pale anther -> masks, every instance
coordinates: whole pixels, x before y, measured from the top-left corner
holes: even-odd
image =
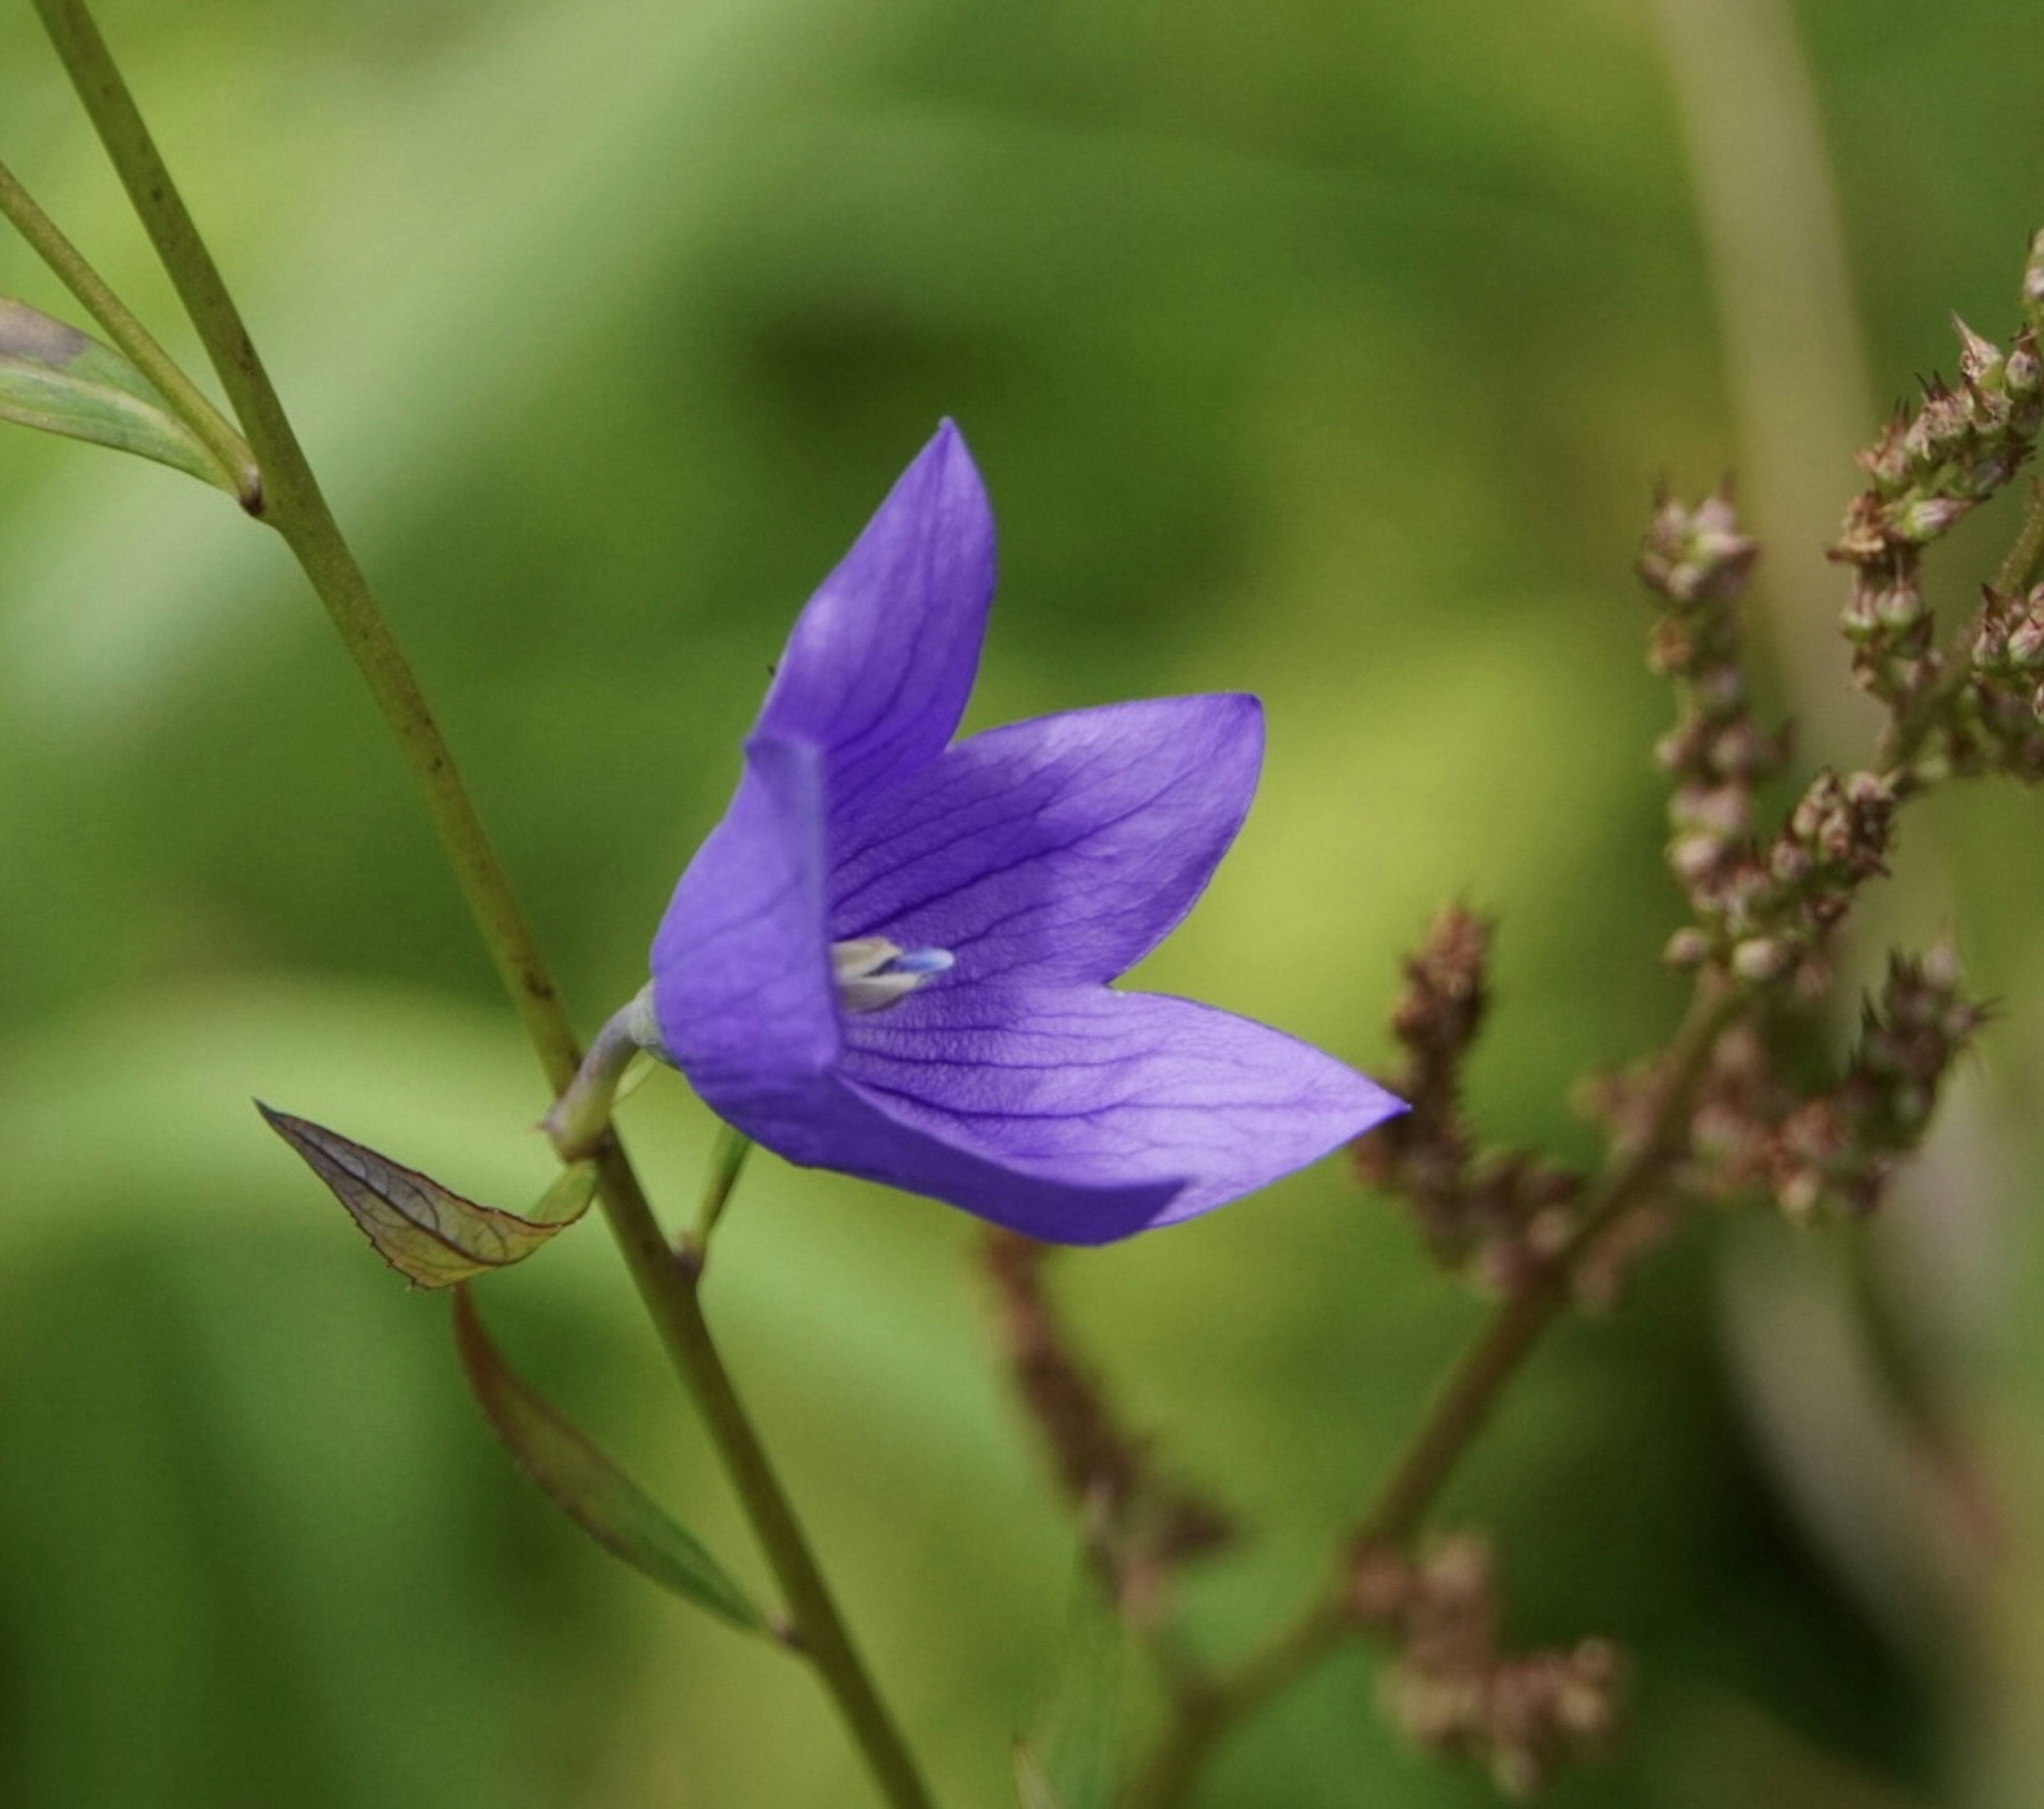
[[[895,1004],[932,976],[951,969],[955,958],[949,951],[929,947],[905,950],[883,937],[867,937],[832,943],[831,947],[833,974],[840,1005],[847,1012],[862,1013],[878,1010]]]

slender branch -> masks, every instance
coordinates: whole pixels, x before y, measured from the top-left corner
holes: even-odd
[[[1536,1278],[1501,1303],[1450,1371],[1424,1419],[1361,1519],[1353,1544],[1406,1544],[1416,1535],[1458,1462],[1489,1422],[1505,1388],[1566,1301],[1575,1271],[1605,1234],[1653,1191],[1681,1146],[1688,1106],[1712,1050],[1742,1002],[1741,993],[1707,982],[1700,985],[1665,1056],[1652,1108],[1641,1135],[1621,1152],[1570,1241]],[[1123,1809],[1166,1809],[1181,1801],[1212,1752],[1233,1728],[1297,1681],[1362,1628],[1348,1609],[1345,1577],[1339,1577],[1262,1651],[1179,1699],[1165,1732],[1127,1790]]]
[[[694,1224],[684,1246],[683,1258],[699,1278],[707,1261],[710,1240],[730,1199],[753,1145],[748,1139],[728,1124],[720,1123]]]
[[[247,430],[265,479],[263,515],[295,553],[398,741],[446,849],[478,927],[557,1094],[574,1077],[581,1053],[540,952],[421,693],[325,501],[240,316],[82,0],[36,0],[38,11]],[[672,1362],[691,1392],[784,1595],[798,1646],[818,1671],[888,1803],[897,1809],[928,1809],[932,1800],[853,1645],[800,1525],[724,1365],[688,1271],[674,1259],[628,1157],[613,1135],[597,1148],[601,1210]]]
[[[1997,573],[1992,588],[2004,595],[2019,595],[2028,591],[2044,574],[2044,481],[2033,481],[2027,512],[2017,539]]]
[[[1949,724],[1953,700],[1974,680],[1972,647],[1977,630],[1977,621],[1961,621],[1940,652],[1938,678],[1891,720],[1881,740],[1877,763],[1896,774],[1906,775],[1932,738]],[[1991,588],[2002,596],[2020,599],[2044,577],[2044,479],[2032,482],[2030,497],[2019,533],[1998,568]],[[1919,774],[1913,781],[1919,789],[1924,782]]]
[[[1708,982],[1699,989],[1665,1058],[1662,1076],[1645,1131],[1608,1173],[1585,1215],[1557,1258],[1531,1283],[1504,1301],[1454,1369],[1418,1433],[1366,1514],[1358,1531],[1359,1542],[1404,1543],[1415,1533],[1463,1454],[1487,1422],[1504,1388],[1563,1304],[1577,1266],[1608,1230],[1654,1189],[1681,1141],[1681,1127],[1696,1083],[1716,1041],[1742,1003],[1741,994]]]
[[[221,464],[244,507],[253,513],[259,507],[260,486],[255,462],[248,444],[197,386],[4,165],[0,165],[0,211],[91,316],[110,340],[148,380]]]

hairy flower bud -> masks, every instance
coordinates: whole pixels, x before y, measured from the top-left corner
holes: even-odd
[[[1722,840],[1745,834],[1750,827],[1751,795],[1745,787],[1726,785],[1708,786],[1687,785],[1677,793],[1670,805],[1670,821],[1677,829],[1692,829],[1711,833]]]
[[[1735,977],[1750,985],[1763,985],[1779,978],[1792,967],[1796,955],[1792,945],[1779,937],[1759,937],[1742,941],[1733,951],[1730,965]]]
[[[1903,443],[1908,424],[1905,417],[1898,413],[1885,425],[1881,436],[1872,445],[1857,452],[1855,459],[1872,479],[1877,494],[1892,497],[1908,484],[1910,474],[1910,459]]]
[[[1889,587],[1875,593],[1872,600],[1872,613],[1879,628],[1898,634],[1918,626],[1927,620],[1929,613],[1919,590],[1912,581],[1904,577]]]
[[[2019,670],[2031,671],[2044,666],[2044,610],[2033,602],[2030,609],[2008,636],[2004,653],[2010,665]]]
[[[1727,718],[1743,711],[1747,705],[1744,677],[1736,666],[1727,663],[1697,674],[1694,694],[1698,708],[1705,716],[1716,719]]]
[[[1804,884],[1815,868],[1815,859],[1809,848],[1802,843],[1785,839],[1777,842],[1769,855],[1769,870],[1774,878],[1784,889],[1795,889]]]
[[[1679,970],[1692,970],[1703,965],[1711,954],[1711,941],[1702,931],[1692,926],[1686,926],[1675,931],[1665,947],[1662,958],[1666,965]]]
[[[1839,617],[1839,628],[1845,638],[1855,647],[1864,647],[1874,642],[1882,629],[1878,608],[1882,593],[1862,579],[1856,578]]]
[[[1735,514],[1729,496],[1719,491],[1690,510],[1666,497],[1657,506],[1642,544],[1638,569],[1645,582],[1677,605],[1685,606],[1726,599],[1737,590],[1758,551],[1757,543],[1738,531]]]
[[[2015,341],[2008,356],[2004,373],[2004,386],[2013,401],[2020,407],[2034,404],[2044,392],[2044,361],[2040,361],[2033,332],[2026,329]],[[2034,432],[2034,417],[2031,417],[2030,432]]]
[[[2033,235],[2023,278],[2021,294],[2023,309],[2032,330],[2044,330],[2044,229]]]
[[[1678,835],[1669,844],[1667,857],[1671,869],[1685,888],[1692,887],[1708,877],[1730,851],[1724,837],[1709,831],[1696,830]]]
[[[1960,362],[1961,371],[1969,382],[1988,390],[2000,386],[2005,368],[2004,356],[1996,345],[1973,331],[1961,318],[1954,314],[1952,323],[1961,344]]]
[[[1972,506],[1972,499],[1933,495],[1915,498],[1892,513],[1889,528],[1896,539],[1912,544],[1923,544],[1944,534]]]

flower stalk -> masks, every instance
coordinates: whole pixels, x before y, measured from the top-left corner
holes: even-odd
[[[607,1020],[583,1055],[576,1073],[541,1121],[541,1126],[563,1162],[574,1162],[593,1152],[608,1134],[613,1109],[627,1069],[637,1055],[659,1045],[653,1024],[647,988]]]
[[[555,1094],[567,1088],[580,1066],[581,1050],[540,949],[421,689],[323,494],[233,300],[83,0],[35,0],[44,27],[192,321],[245,433],[261,477],[260,503],[250,511],[277,530],[300,563],[400,745],[483,940]],[[692,1395],[784,1596],[793,1646],[815,1666],[891,1809],[929,1809],[933,1799],[853,1644],[811,1548],[721,1358],[701,1307],[694,1275],[674,1257],[630,1160],[614,1136],[605,1135],[594,1150],[600,1207],[670,1360]]]

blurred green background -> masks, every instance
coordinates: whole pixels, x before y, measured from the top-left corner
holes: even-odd
[[[1667,716],[1628,567],[1653,482],[1694,491],[1740,472],[1772,538],[1758,636],[1808,754],[1851,759],[1858,720],[1825,627],[1841,593],[1819,548],[1848,494],[1850,451],[1915,374],[1953,365],[1947,312],[1998,336],[2028,230],[2044,217],[2044,34],[2022,0],[107,0],[102,15],[430,693],[586,1031],[638,986],[660,908],[727,794],[738,737],[793,612],[938,419],[959,419],[989,478],[1005,535],[1001,598],[973,722],[1137,695],[1251,688],[1266,701],[1271,748],[1256,813],[1228,866],[1143,977],[1273,1021],[1381,1070],[1397,956],[1456,896],[1502,917],[1500,1007],[1473,1077],[1489,1132],[1590,1149],[1570,1078],[1652,1045],[1680,1006],[1654,957],[1676,919],[1647,747]],[[510,1471],[463,1392],[444,1308],[406,1294],[247,1102],[252,1094],[352,1133],[484,1199],[529,1200],[549,1169],[529,1127],[546,1102],[402,772],[290,564],[221,498],[148,466],[11,430],[0,438],[0,1802],[24,1809],[635,1809],[867,1801],[866,1785],[809,1678],[645,1589],[577,1537]],[[1526,1642],[1610,1633],[1639,1658],[1635,1731],[1608,1765],[1570,1778],[1558,1802],[1693,1809],[2044,1801],[2044,1264],[2034,1094],[2044,1079],[2038,801],[2004,790],[1957,797],[1913,819],[1860,958],[1890,936],[1955,935],[2005,1013],[1920,1177],[1873,1236],[1799,1239],[1773,1222],[1692,1227],[1615,1315],[1543,1351],[1447,1504],[1494,1535]],[[876,1666],[949,1803],[1007,1801],[1006,1746],[1048,1700],[1065,1637],[1072,1545],[994,1361],[970,1223],[944,1208],[760,1162],[726,1230],[712,1306]],[[1316,1584],[1329,1527],[1355,1511],[1480,1310],[1333,1162],[1211,1219],[1061,1265],[1057,1284],[1135,1414],[1258,1530],[1189,1592],[1201,1642],[1242,1650]],[[490,1285],[483,1304],[521,1362],[748,1577],[760,1575],[732,1510],[596,1228]],[[1411,1749],[1375,1708],[1358,1653],[1330,1666],[1227,1751],[1201,1800],[1212,1806],[1460,1805],[1489,1799],[1483,1781]],[[197,359],[137,231],[25,7],[0,17],[0,152],[174,347]],[[690,1193],[709,1127],[678,1081],[650,1085],[625,1120],[661,1198]],[[2014,530],[2005,510],[1970,524],[1933,570],[1961,602]],[[0,242],[0,288],[68,313],[17,245]]]

